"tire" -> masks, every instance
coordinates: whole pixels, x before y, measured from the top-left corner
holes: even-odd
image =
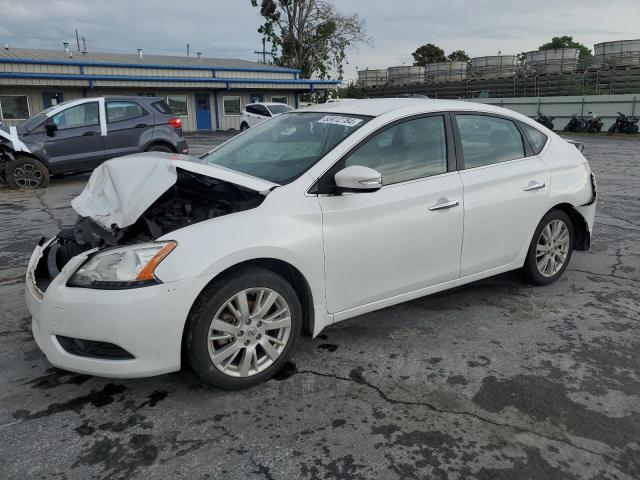
[[[558,210],[551,210],[540,222],[533,236],[523,268],[524,276],[529,283],[536,285],[547,285],[556,281],[563,273],[570,261],[575,241],[575,236],[573,224],[570,218],[565,212]],[[550,240],[555,245],[552,249],[553,255],[542,252],[539,260],[538,255],[538,247],[545,247]],[[558,238],[565,238],[565,234],[569,238],[565,241],[556,244]],[[562,259],[562,264],[557,266],[559,259]],[[545,263],[548,256],[549,260]]]
[[[23,156],[20,156],[7,163],[6,170],[6,180],[10,187],[20,189],[34,189],[47,187],[49,185],[50,175],[47,167],[35,158]]]
[[[217,281],[204,290],[189,316],[184,337],[184,352],[188,362],[196,373],[212,385],[227,390],[244,389],[267,380],[281,369],[292,353],[300,335],[302,323],[302,306],[294,290],[284,278],[268,270],[257,267],[244,267]],[[277,297],[262,315],[256,312],[256,303],[266,307],[273,293]],[[265,326],[276,320],[283,327],[279,329],[269,329]],[[238,298],[245,298],[247,302],[244,315]]]
[[[240,127],[240,130],[243,132],[249,129],[249,125],[247,123],[243,122]]]
[[[175,153],[175,151],[170,147],[165,145],[157,144],[156,145],[152,145],[145,150],[145,152],[158,152]]]

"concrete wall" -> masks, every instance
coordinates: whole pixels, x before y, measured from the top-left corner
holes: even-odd
[[[572,114],[587,115],[589,111],[602,116],[605,130],[611,125],[617,116],[617,111],[629,115],[640,115],[640,93],[637,95],[632,94],[616,95],[568,96],[548,97],[489,98],[468,99],[470,101],[504,107],[533,118],[538,112],[555,117],[553,126],[557,130],[562,130],[569,120]]]

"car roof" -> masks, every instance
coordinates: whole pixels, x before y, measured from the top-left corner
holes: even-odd
[[[374,99],[361,99],[344,102],[336,102],[314,105],[306,107],[302,111],[311,111],[331,113],[370,116],[376,117],[392,112],[398,114],[413,114],[443,111],[474,111],[500,114],[518,118],[525,117],[514,111],[486,104],[459,100],[446,100],[419,98],[378,98]]]
[[[289,105],[279,102],[254,102],[246,105],[244,106],[260,105],[269,107],[268,106],[280,105],[289,106]]]

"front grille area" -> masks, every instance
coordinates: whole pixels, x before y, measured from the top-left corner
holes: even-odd
[[[61,347],[68,353],[73,355],[97,359],[114,360],[128,360],[136,358],[122,348],[112,343],[86,340],[57,335],[56,338]]]

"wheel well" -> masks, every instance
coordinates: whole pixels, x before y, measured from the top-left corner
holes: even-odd
[[[154,146],[165,146],[169,148],[172,152],[177,153],[177,152],[173,145],[170,143],[166,141],[160,140],[155,140],[146,145],[144,150],[146,151],[150,148]]]
[[[562,203],[553,207],[552,210],[558,210],[562,211],[568,215],[572,222],[575,235],[574,249],[580,251],[588,250],[590,245],[590,235],[586,221],[583,217],[571,204],[566,203]]]
[[[214,283],[240,269],[247,266],[257,266],[271,271],[281,276],[288,281],[296,293],[301,303],[303,315],[303,323],[302,327],[305,332],[312,335],[314,327],[314,316],[313,299],[310,287],[304,275],[296,268],[290,264],[281,260],[270,258],[260,258],[246,261],[235,265],[228,268],[217,275],[204,287],[194,302],[189,313],[189,319],[191,316],[191,312],[199,302],[202,296]],[[187,328],[188,318],[183,331],[183,338]]]

